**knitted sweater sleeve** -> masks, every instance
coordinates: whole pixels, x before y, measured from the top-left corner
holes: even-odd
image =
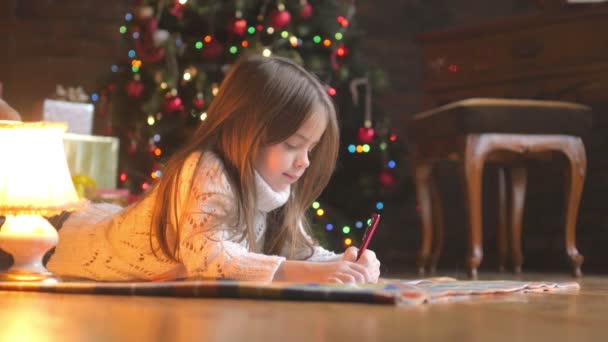
[[[233,217],[236,209],[235,199],[226,176],[223,165],[217,157],[210,153],[205,153],[194,170],[192,186],[180,187],[186,198],[184,207],[179,224],[180,228],[179,240],[181,260],[187,271],[188,276],[196,276],[270,282],[278,268],[285,258],[278,256],[272,256],[251,252],[242,244],[236,241],[240,234],[235,237],[229,226],[228,218]]]

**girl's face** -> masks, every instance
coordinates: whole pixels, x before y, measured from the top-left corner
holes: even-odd
[[[261,147],[255,162],[255,167],[257,171],[273,190],[279,192],[284,190],[299,179],[310,164],[309,155],[319,141],[327,125],[327,120],[324,114],[319,111],[315,111],[303,124],[298,131],[284,141],[277,144]]]

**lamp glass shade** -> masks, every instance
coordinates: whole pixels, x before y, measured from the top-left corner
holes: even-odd
[[[64,211],[77,209],[81,204],[72,181],[64,152],[63,137],[66,128],[65,124],[39,122],[31,123],[25,123],[9,121],[0,121],[0,215],[36,214],[50,216]]]

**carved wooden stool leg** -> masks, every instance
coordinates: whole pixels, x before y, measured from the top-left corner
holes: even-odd
[[[513,167],[511,171],[511,202],[510,206],[511,210],[511,216],[510,220],[511,224],[511,238],[512,258],[514,272],[517,274],[521,273],[523,261],[523,255],[521,247],[521,237],[523,214],[525,200],[527,177],[527,172],[524,166],[520,167]]]
[[[436,270],[443,246],[444,234],[443,213],[443,209],[437,177],[436,178],[435,172],[431,172],[430,183],[432,207],[433,225],[433,236],[432,251],[430,265],[430,273],[434,274]]]
[[[570,259],[574,276],[579,277],[582,275],[581,268],[584,258],[578,251],[576,247],[576,223],[579,206],[586,170],[586,158],[584,145],[581,139],[577,137],[570,137],[563,146],[562,152],[566,155],[568,162],[565,174],[565,238],[566,252]]]
[[[421,222],[421,246],[419,252],[417,265],[419,274],[424,275],[427,267],[428,267],[430,259],[432,239],[432,210],[430,180],[432,168],[430,163],[426,162],[417,162],[415,165],[415,179],[417,200],[420,212]]]
[[[482,137],[472,135],[467,137],[463,163],[466,188],[466,193],[468,208],[468,241],[469,243],[466,263],[470,278],[477,278],[477,269],[481,263],[483,257],[482,244],[482,223],[481,200],[481,190],[483,167],[489,146]]]
[[[497,238],[497,243],[499,259],[499,271],[503,273],[506,268],[509,254],[508,246],[509,242],[508,234],[509,218],[509,190],[507,186],[508,171],[503,167],[498,167],[498,215]]]

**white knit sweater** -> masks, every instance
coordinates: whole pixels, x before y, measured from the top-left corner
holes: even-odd
[[[181,262],[174,262],[163,256],[155,239],[149,239],[154,195],[126,208],[108,204],[93,204],[81,211],[73,213],[63,225],[59,232],[59,243],[47,266],[49,270],[59,275],[109,281],[174,279],[184,277],[206,277],[261,281],[271,281],[280,264],[286,259],[281,256],[261,254],[266,230],[266,213],[286,204],[290,190],[277,193],[256,173],[256,183],[258,195],[257,211],[255,219],[257,250],[252,250],[245,239],[239,242],[240,234],[230,234],[218,218],[236,209],[234,196],[226,176],[224,167],[220,159],[211,152],[205,152],[199,162],[199,153],[195,153],[187,159],[180,177],[177,209],[180,214],[179,246]],[[338,259],[338,255],[317,245],[308,261],[326,261]],[[295,252],[296,259],[302,259],[309,254],[307,249]],[[168,234],[171,238],[177,236],[175,230],[169,230]],[[152,248],[159,251],[154,255]]]

